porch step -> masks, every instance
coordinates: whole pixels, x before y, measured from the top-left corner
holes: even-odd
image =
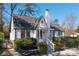
[[[51,40],[47,38],[46,41],[48,45],[48,54],[51,54],[51,56],[54,51],[54,45],[51,41]]]

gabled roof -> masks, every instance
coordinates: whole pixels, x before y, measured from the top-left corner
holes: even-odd
[[[37,18],[26,16],[15,15],[14,13],[13,17],[15,21],[20,21],[20,25],[19,22],[17,25],[15,24],[16,29],[17,28],[21,27],[22,28],[23,27],[26,28],[24,27],[32,29],[36,29],[39,24],[41,20],[42,19],[46,20],[45,19],[42,15],[40,18]],[[50,26],[52,27],[50,28],[55,28],[61,31],[63,31],[62,27],[61,27],[57,24],[55,22],[51,22]],[[22,26],[21,25],[22,23],[24,25]]]
[[[14,24],[18,21],[20,21],[17,25],[14,26],[18,28],[18,27],[23,27],[19,25],[23,25],[23,26],[26,26],[29,25],[29,27],[32,27],[33,30],[36,26],[38,24],[38,20],[35,18],[34,17],[29,17],[29,16],[20,16],[20,15],[15,15],[14,13],[13,17],[15,22]],[[23,24],[22,24],[23,21]],[[26,25],[26,24],[28,24]],[[20,23],[20,24],[19,23]],[[24,24],[24,25],[23,24]]]
[[[55,28],[61,31],[64,31],[64,29],[58,24],[54,22],[51,22],[50,26],[52,27],[50,28]]]
[[[20,19],[32,24],[35,24],[36,20],[36,18],[31,17],[27,16],[23,16],[17,15],[13,15],[13,18],[16,18],[18,21]]]

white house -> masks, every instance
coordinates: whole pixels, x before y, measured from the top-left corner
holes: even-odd
[[[14,15],[13,14],[13,18],[10,25],[11,25],[10,30],[10,40],[12,40],[24,38],[30,37],[31,38],[36,38],[38,40],[46,40],[46,38],[49,38],[50,40],[54,37],[64,36],[64,32],[63,32],[61,27],[59,25],[55,24],[52,22],[51,21],[50,14],[48,9],[46,9],[45,12],[45,16],[41,16],[40,18],[35,18],[26,16]]]
[[[51,21],[50,14],[48,9],[45,10],[45,15],[40,17],[41,18],[35,18],[26,16],[14,15],[13,15],[10,26],[10,40],[20,39],[25,38],[29,38],[27,37],[31,38],[35,38],[38,42],[42,41],[46,41],[48,45],[48,51],[47,51],[49,55],[51,52],[51,55],[53,50],[54,52],[54,45],[52,41],[52,38],[54,41],[54,37],[59,37],[64,36],[64,33],[61,27],[57,24]]]

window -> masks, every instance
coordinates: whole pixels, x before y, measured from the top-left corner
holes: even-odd
[[[58,35],[62,35],[62,31],[61,33],[59,30]]]
[[[43,21],[40,22],[43,23]]]
[[[21,30],[16,30],[16,39],[21,39]]]
[[[40,32],[40,37],[42,40],[42,29]]]
[[[42,39],[42,31],[40,30],[38,30],[37,35],[38,38],[41,39]]]

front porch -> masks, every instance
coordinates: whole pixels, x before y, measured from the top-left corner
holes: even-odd
[[[26,38],[24,39],[29,38],[30,38],[30,31],[26,29],[15,29],[15,39],[19,39]]]

